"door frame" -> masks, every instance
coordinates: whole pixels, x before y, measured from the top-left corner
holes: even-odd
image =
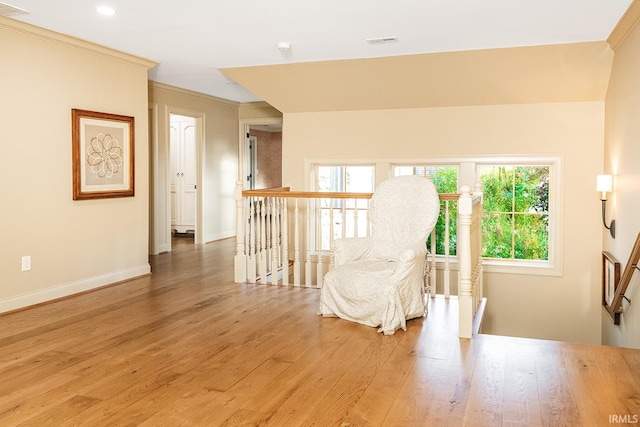
[[[249,181],[249,185],[243,185],[251,190],[255,189],[255,185],[257,176],[257,136],[250,136],[247,138],[245,138],[245,154],[245,160],[246,164],[244,166],[245,174],[243,178],[245,184]],[[250,172],[251,177],[249,180],[246,172]]]
[[[171,114],[193,117],[196,122],[196,183],[197,187],[196,200],[196,214],[194,244],[204,244],[204,210],[203,196],[204,192],[203,177],[205,173],[204,155],[205,149],[204,126],[205,114],[203,112],[167,104],[161,114],[158,110],[157,105],[153,104],[150,108],[150,115],[152,122],[151,127],[155,132],[150,142],[152,147],[152,169],[153,185],[151,189],[151,206],[153,210],[151,214],[152,222],[151,231],[153,235],[150,251],[155,254],[171,251],[171,225],[170,162],[170,118]]]
[[[197,163],[196,152],[197,148],[196,133],[196,119],[191,116],[179,115],[172,112],[170,115],[170,132],[174,117],[185,118],[189,123],[189,127],[192,127],[193,137],[193,155],[192,162],[185,163],[185,157],[180,157],[181,167],[185,170],[191,170],[194,172],[193,179],[198,179],[195,175]],[[194,232],[195,234],[196,206],[196,198],[198,195],[198,187],[197,182],[192,181],[194,186],[194,202],[192,206],[194,213]],[[170,147],[169,154],[170,165],[177,159],[173,159],[173,155],[176,151],[170,133],[169,137],[169,143]],[[182,193],[185,191],[184,187],[184,183],[181,179],[180,183],[177,188],[172,189],[170,184],[170,195],[173,191]],[[176,208],[184,213],[184,201],[181,197],[181,203]],[[172,217],[176,218],[177,213],[173,211],[173,203],[170,203],[170,211]],[[170,181],[176,177],[173,175],[173,171],[170,170]]]
[[[239,120],[238,164],[238,179],[246,190],[245,186],[247,173],[247,158],[248,154],[246,148],[246,136],[249,132],[250,126],[279,124],[283,126],[283,134],[284,132],[283,117],[269,117],[265,118],[245,118]]]

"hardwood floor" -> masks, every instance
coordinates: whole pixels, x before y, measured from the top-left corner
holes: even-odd
[[[385,337],[369,327],[317,315],[318,290],[233,284],[234,239],[201,246],[176,241],[174,253],[151,257],[153,275],[0,317],[0,426],[134,425],[149,426],[220,426],[224,425],[317,426],[596,426],[640,422],[640,350],[483,335],[471,340],[458,340],[456,300],[432,299],[429,316],[408,322],[408,331]]]

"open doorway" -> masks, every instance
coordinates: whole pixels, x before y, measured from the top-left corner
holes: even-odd
[[[201,244],[205,241],[203,236],[204,224],[202,186],[202,176],[206,173],[202,159],[204,150],[204,113],[179,107],[166,105],[164,109],[160,109],[157,104],[149,104],[150,168],[152,187],[150,193],[150,241],[149,252],[153,255],[172,251],[172,238],[174,234],[177,209],[174,190],[179,177],[185,184],[186,189],[182,195],[183,199],[195,199],[195,209],[190,203],[187,212],[182,213],[182,217],[188,220],[187,227],[181,227],[179,231],[193,235],[192,243]],[[195,161],[195,167],[183,171],[176,161],[175,148],[170,143],[179,127],[171,123],[172,116],[185,118],[189,122],[182,130],[194,135],[196,144],[187,146],[185,155]]]
[[[241,177],[245,189],[261,189],[282,187],[282,122],[279,120],[268,123],[254,123],[244,122],[244,141],[241,152],[243,157],[240,163],[242,167]]]
[[[172,244],[194,243],[195,239],[197,207],[197,168],[196,119],[192,117],[170,113],[170,130],[169,134],[170,154],[170,188],[171,224]]]

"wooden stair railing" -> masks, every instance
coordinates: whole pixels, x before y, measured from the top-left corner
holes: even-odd
[[[321,210],[329,210],[329,234],[331,242],[334,237],[334,227],[339,217],[342,238],[346,237],[347,211],[353,209],[353,237],[358,237],[359,218],[368,208],[361,207],[356,203],[348,208],[346,203],[334,208],[333,201],[324,208],[314,202],[319,199],[369,200],[373,193],[315,192],[293,191],[288,187],[253,190],[244,190],[241,181],[237,181],[235,192],[237,216],[236,229],[236,254],[234,258],[234,281],[238,283],[259,283],[288,286],[292,275],[292,285],[321,288],[323,275],[334,265],[333,253],[312,245],[313,238],[319,243],[322,229]],[[458,258],[458,272],[459,337],[470,338],[478,331],[483,309],[477,317],[478,309],[484,307],[482,255],[482,193],[479,184],[473,190],[468,186],[462,186],[460,194],[439,194],[446,220],[444,234],[444,255],[436,255],[436,229],[431,231],[431,269],[436,272],[436,258],[442,259],[441,275],[443,279],[444,297],[449,298],[450,259]],[[456,238],[457,254],[452,256],[449,251],[449,202],[457,202],[458,225]],[[436,285],[436,273],[429,276],[431,294],[435,297]],[[368,224],[365,234],[369,233]],[[329,257],[328,265],[325,257]]]
[[[636,269],[640,269],[637,264],[640,260],[640,232],[637,237],[624,270],[619,282],[616,287],[613,299],[610,305],[603,302],[604,307],[611,318],[616,325],[620,324],[620,315],[623,311],[622,305],[622,301],[625,297],[625,293],[630,283]]]

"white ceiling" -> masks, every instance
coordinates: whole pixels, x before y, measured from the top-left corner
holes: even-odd
[[[19,20],[149,59],[159,63],[148,73],[151,80],[239,102],[258,101],[257,97],[221,73],[220,68],[404,55],[441,52],[585,42],[606,40],[633,0],[326,0],[313,2],[297,0],[183,0],[179,1],[155,0],[6,0],[10,5],[24,9],[30,13],[13,17]],[[114,17],[98,15],[94,8],[107,3],[118,11]],[[365,39],[396,36],[399,42],[385,44],[368,44]],[[283,54],[277,46],[279,42],[291,42],[291,51]]]

